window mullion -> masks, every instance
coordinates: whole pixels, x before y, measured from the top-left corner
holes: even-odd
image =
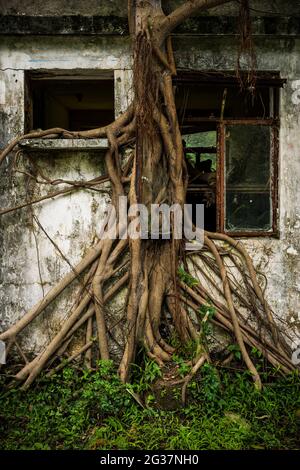
[[[217,128],[217,172],[216,203],[217,211],[217,231],[224,233],[225,204],[225,167],[225,127],[224,123],[220,123]]]

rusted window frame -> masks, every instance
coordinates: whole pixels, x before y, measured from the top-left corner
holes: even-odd
[[[217,231],[228,234],[233,237],[279,237],[278,222],[278,173],[279,151],[279,119],[254,119],[230,119],[219,121],[217,128],[217,134],[218,138],[217,147],[217,182],[216,189]],[[226,172],[225,130],[227,125],[263,125],[271,128],[271,148],[270,163],[271,169],[270,176],[271,182],[270,191],[271,197],[272,227],[269,231],[261,230],[253,230],[249,229],[240,231],[234,231],[226,230],[225,224],[226,208],[225,197],[226,199],[226,188],[225,186]]]
[[[213,122],[216,124],[217,136],[217,161],[216,204],[216,228],[219,232],[228,234],[233,237],[270,237],[279,238],[279,198],[278,194],[279,188],[278,180],[279,168],[279,142],[280,112],[279,108],[280,104],[280,90],[286,82],[286,79],[280,77],[279,71],[257,71],[257,84],[261,86],[265,86],[273,88],[273,117],[268,119],[242,118],[235,119],[205,118],[195,118],[190,121],[195,122]],[[257,124],[267,125],[272,128],[271,165],[271,171],[270,175],[271,181],[272,223],[272,229],[268,231],[261,230],[225,231],[225,169],[224,126],[229,123],[250,125]],[[228,86],[237,84],[236,74],[232,72],[201,71],[197,70],[179,69],[177,77],[174,79],[174,83],[201,85],[206,83],[207,85]]]

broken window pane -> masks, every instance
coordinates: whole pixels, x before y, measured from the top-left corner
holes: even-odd
[[[271,184],[270,180],[271,170],[271,163],[270,159],[271,149],[271,127],[260,125],[233,125],[226,126],[225,133],[226,170],[225,175],[226,200],[225,215],[225,227],[227,231],[267,231],[272,229]]]
[[[193,205],[193,221],[195,224],[196,204],[204,204],[204,219],[205,229],[211,231],[216,231],[216,166],[217,162],[216,151],[216,141],[217,135],[216,130],[212,131],[200,131],[183,135],[183,141],[189,178],[186,202]]]
[[[205,132],[196,132],[192,134],[184,134],[183,139],[184,147],[191,148],[191,152],[186,151],[186,157],[193,167],[196,165],[197,149],[201,149],[201,162],[208,160],[212,161],[211,162],[212,171],[216,171],[216,130]],[[205,153],[205,148],[209,149],[209,153]]]

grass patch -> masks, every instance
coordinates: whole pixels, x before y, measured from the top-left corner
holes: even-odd
[[[149,450],[167,449],[198,450],[207,449],[300,449],[300,420],[299,416],[300,404],[300,378],[298,374],[275,380],[271,377],[261,393],[256,392],[247,373],[218,372],[210,366],[205,366],[196,380],[189,385],[189,402],[187,407],[171,411],[156,410],[154,402],[149,408],[143,408],[133,399],[126,386],[119,383],[112,362],[101,362],[98,372],[79,372],[71,368],[65,368],[63,372],[49,379],[42,378],[27,393],[17,389],[3,391],[0,395],[0,429],[1,449],[142,449]],[[138,385],[132,387],[132,391],[149,390],[151,381],[155,380],[155,374],[148,367],[146,384],[140,379]]]

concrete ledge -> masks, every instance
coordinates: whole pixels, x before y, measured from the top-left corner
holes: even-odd
[[[19,146],[24,149],[35,150],[39,151],[60,150],[102,150],[106,150],[108,147],[108,143],[107,139],[42,139],[28,139],[20,142]]]

